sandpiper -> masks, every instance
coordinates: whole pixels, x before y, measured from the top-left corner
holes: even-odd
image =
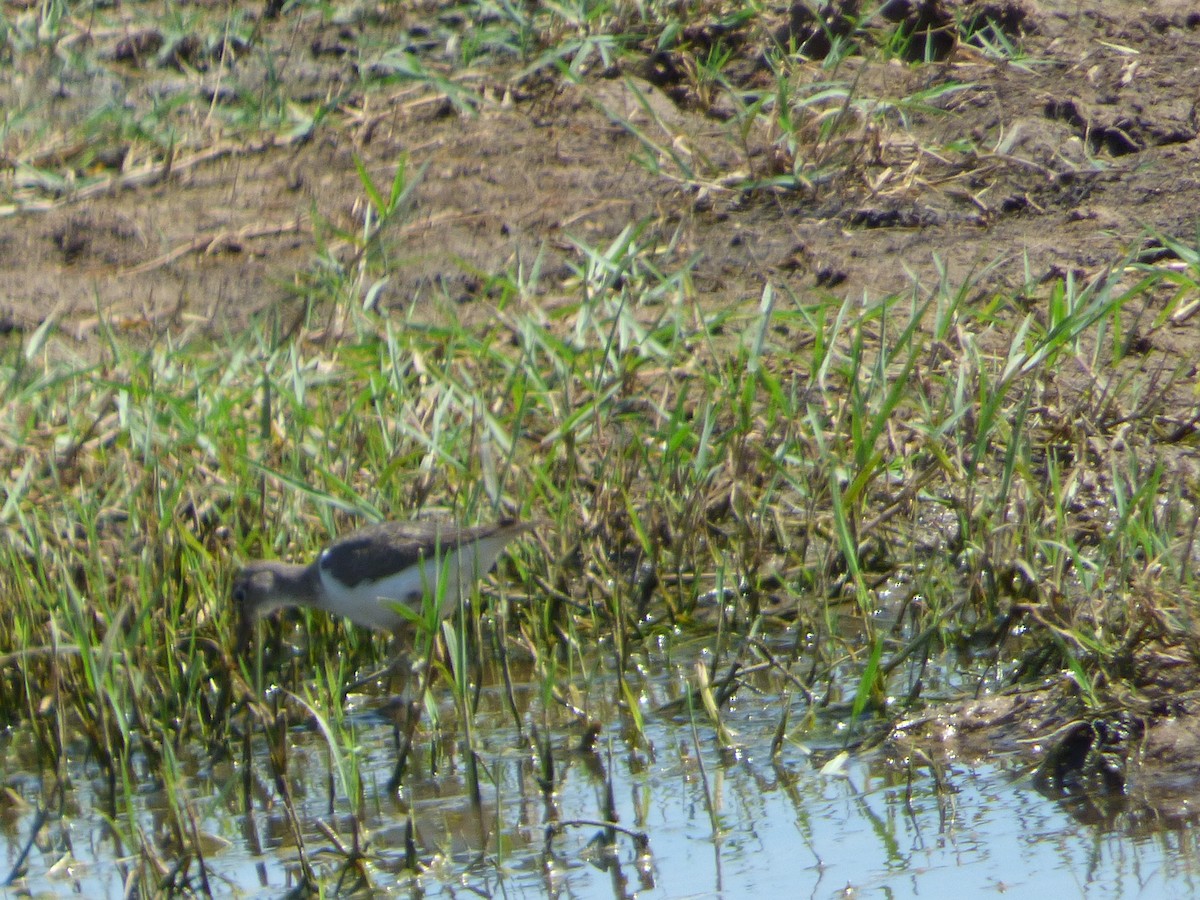
[[[276,609],[301,606],[321,609],[366,627],[399,633],[409,621],[395,608],[398,603],[420,612],[426,596],[441,598],[440,616],[448,617],[460,602],[460,594],[492,568],[506,544],[534,525],[509,519],[493,524],[463,527],[441,521],[385,522],[366,527],[338,538],[307,565],[268,561],[251,562],[234,579],[232,597],[239,617],[237,641],[241,650],[249,645],[254,622]]]

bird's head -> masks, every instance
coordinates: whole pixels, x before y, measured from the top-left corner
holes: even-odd
[[[250,563],[237,574],[233,582],[231,597],[237,621],[237,648],[240,653],[248,648],[255,622],[275,609],[287,604],[287,598],[282,595],[279,570],[280,564],[267,561]]]

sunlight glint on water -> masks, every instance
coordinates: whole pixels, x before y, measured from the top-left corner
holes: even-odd
[[[654,749],[632,751],[613,740],[615,799],[623,825],[649,834],[651,855],[641,865],[632,840],[620,835],[607,872],[601,854],[587,846],[599,829],[593,826],[569,827],[553,841],[553,865],[543,859],[545,809],[526,753],[515,747],[515,732],[493,721],[483,758],[499,785],[485,790],[485,827],[503,829],[503,860],[493,832],[486,862],[472,866],[480,844],[461,771],[443,771],[430,780],[424,754],[409,787],[422,859],[435,865],[416,880],[428,896],[463,889],[533,896],[558,888],[564,895],[670,897],[835,896],[954,897],[981,895],[1074,897],[1193,896],[1197,842],[1189,830],[1132,839],[1081,825],[1002,764],[954,765],[944,773],[949,789],[937,794],[933,778],[919,772],[908,791],[904,778],[880,763],[851,758],[836,776],[822,775],[798,748],[789,746],[779,767],[751,753],[724,765],[701,728],[705,768],[720,832],[714,839],[689,727],[651,716],[647,725]],[[256,795],[253,823],[246,823],[228,764],[209,772],[197,762],[184,768],[201,829],[230,843],[209,854],[210,880],[217,893],[281,892],[295,886],[298,873],[283,811],[278,804]],[[74,794],[82,799],[68,808],[66,821],[49,820],[28,858],[26,887],[34,894],[112,896],[120,893],[121,876],[112,863],[116,850],[100,823],[98,793],[104,780],[93,770],[80,768]],[[402,868],[405,814],[383,789],[393,763],[391,727],[368,715],[356,721],[366,752],[373,886],[403,893],[416,888]],[[339,835],[348,835],[348,805],[340,798],[334,818],[328,815],[325,747],[316,735],[298,729],[290,757],[296,801],[314,863],[336,873],[336,858],[316,822],[336,822]],[[559,757],[559,819],[601,819],[606,751],[591,760],[563,749]],[[9,872],[27,838],[35,813],[10,803],[5,813],[0,857]],[[20,737],[10,736],[3,749],[7,785],[14,794],[35,804],[39,780],[21,773]],[[136,818],[146,836],[163,834],[162,793],[145,786]],[[270,785],[263,759],[257,785]]]

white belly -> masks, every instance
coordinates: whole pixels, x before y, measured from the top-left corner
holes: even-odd
[[[439,616],[448,617],[469,595],[474,582],[491,569],[510,536],[494,536],[437,557],[432,556],[422,563],[377,581],[364,581],[352,587],[345,586],[322,567],[319,571],[324,596],[322,606],[331,613],[342,616],[359,625],[379,630],[396,630],[408,622],[394,607],[401,605],[420,613],[427,599],[441,598]],[[440,583],[444,575],[445,585]]]

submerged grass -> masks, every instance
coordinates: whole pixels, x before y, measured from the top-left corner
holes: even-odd
[[[0,346],[0,455],[8,473],[0,516],[0,723],[28,725],[47,784],[33,836],[65,813],[72,759],[81,755],[103,775],[105,817],[128,883],[146,892],[210,892],[205,813],[185,789],[180,761],[205,747],[213,760],[243,766],[214,803],[239,802],[249,822],[265,806],[280,807],[298,883],[317,889],[369,882],[371,806],[394,792],[408,823],[402,866],[417,870],[441,854],[413,837],[420,808],[404,791],[413,768],[462,768],[481,844],[505,855],[482,811],[489,773],[474,723],[493,684],[546,805],[546,850],[568,825],[602,826],[607,847],[618,833],[609,762],[595,751],[599,735],[645,750],[648,716],[674,716],[696,754],[714,835],[721,829],[700,746],[738,747],[737,693],[769,684],[773,754],[837,722],[851,741],[924,694],[1069,672],[1090,705],[1129,670],[1140,645],[1188,635],[1195,612],[1177,589],[1191,585],[1197,516],[1190,483],[1172,478],[1155,450],[1165,424],[1153,412],[1186,383],[1187,371],[1143,373],[1131,358],[1130,325],[1146,319],[1160,283],[1176,292],[1163,316],[1186,309],[1195,285],[1178,272],[1130,257],[1083,285],[1070,276],[1015,296],[977,298],[976,281],[885,297],[796,296],[779,286],[718,310],[703,301],[675,235],[656,221],[636,222],[599,246],[577,236],[571,275],[553,288],[540,284],[540,264],[487,274],[488,296],[469,311],[434,301],[399,317],[376,304],[396,258],[390,237],[421,177],[402,159],[390,183],[376,182],[359,161],[361,229],[340,229],[314,215],[317,244],[294,303],[223,339],[168,333],[144,343],[107,329],[85,354],[56,332],[54,319]],[[393,789],[367,782],[341,688],[384,655],[380,641],[308,612],[266,630],[251,659],[233,657],[228,583],[239,562],[252,557],[308,558],[332,535],[363,521],[431,513],[473,522],[514,514],[546,523],[508,555],[476,618],[416,622],[413,657],[421,663],[397,712]],[[716,43],[698,59],[667,10],[639,4],[476,4],[488,28],[460,52],[468,64],[489,53],[516,57],[525,76],[556,67],[567,79],[609,62],[643,30],[693,62],[683,67],[708,105],[730,92],[741,140],[776,146],[775,171],[729,178],[739,191],[816,189],[861,178],[870,131],[954,94],[954,84],[900,101],[868,97],[836,45],[820,81],[799,89],[788,57],[773,58],[774,86],[757,97],[735,91]],[[328,818],[319,821],[340,862],[323,868],[289,779],[290,729],[299,721],[318,730],[328,757]],[[230,126],[304,139],[341,98],[296,108],[276,70],[258,92],[215,107]],[[161,165],[206,122],[192,96],[138,124],[89,120]],[[471,84],[394,47],[360,67],[381,84],[421,82],[467,111],[479,100]],[[60,61],[68,75],[81,60],[58,55],[65,5],[43,4],[7,27],[9,50]],[[554,794],[564,766],[581,754],[606,775],[595,818],[557,816]],[[711,162],[639,131],[646,160],[694,186],[712,186]],[[161,784],[169,814],[154,832],[135,814],[139,775]],[[46,192],[50,176],[14,187],[14,205]],[[47,134],[23,131],[30,159]],[[230,40],[245,31],[232,13]]]
[[[423,624],[425,726],[412,708],[398,727],[407,748],[423,727],[458,735],[472,797],[481,796],[473,722],[481,685],[506,676],[478,668],[489,640],[533,664],[543,685],[540,713],[507,699],[518,732],[529,714],[542,783],[555,781],[551,733],[580,726],[591,741],[591,705],[624,708],[627,741],[643,741],[643,696],[657,694],[651,649],[704,641],[712,652],[688,683],[688,722],[724,747],[739,740],[721,712],[755,672],[776,672],[784,696],[852,723],[919,694],[928,661],[944,649],[1006,642],[1006,673],[1027,676],[1067,669],[1093,699],[1097,675],[1126,665],[1137,633],[1191,616],[1185,608],[1147,613],[1125,597],[1187,573],[1179,547],[1196,522],[1157,467],[1131,451],[1102,462],[1086,448],[1091,436],[1040,401],[1067,363],[1120,370],[1106,335],[1154,279],[1121,286],[1119,269],[1083,287],[1052,285],[1049,320],[1024,319],[1007,346],[997,344],[991,312],[974,314],[953,296],[805,302],[769,288],[758,302],[713,312],[695,298],[686,271],[661,272],[644,230],[634,229],[602,251],[581,246],[576,295],[550,315],[516,298],[469,325],[449,314],[399,320],[350,309],[339,340],[305,326],[281,342],[270,321],[223,341],[164,339],[139,347],[110,332],[96,359],[79,359],[49,329],[8,343],[3,362],[8,483],[3,510],[0,713],[7,724],[32,723],[44,767],[60,774],[78,741],[107,776],[110,821],[123,846],[143,846],[141,878],[194,885],[206,872],[193,803],[175,789],[177,759],[197,744],[236,753],[238,737],[266,741],[276,797],[290,810],[286,729],[292,717],[314,721],[329,747],[330,809],[340,794],[356,809],[343,856],[357,861],[368,789],[357,767],[355,729],[343,720],[339,686],[379,656],[373,641],[317,614],[303,614],[303,639],[281,656],[269,640],[249,661],[232,658],[227,583],[239,560],[255,555],[306,557],[329,536],[363,519],[440,511],[470,521],[512,513],[546,520],[535,541],[513,551],[486,633],[465,621]],[[128,820],[132,768],[159,773],[174,812],[168,840],[143,834]],[[1087,480],[1114,517],[1088,526],[1069,512]],[[317,883],[297,814],[288,815],[302,879]],[[774,746],[812,725],[783,706]],[[436,712],[438,692],[454,698],[455,724]],[[404,784],[406,751],[399,755],[395,783]],[[162,868],[180,846],[187,864]],[[1083,407],[1078,423],[1105,414]],[[1023,614],[1024,638],[1009,636]]]

